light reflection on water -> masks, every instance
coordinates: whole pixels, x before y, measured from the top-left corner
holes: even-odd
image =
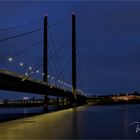
[[[140,132],[138,133],[135,132],[135,126],[130,126],[130,123],[137,121],[140,121],[140,106],[139,104],[135,105],[110,105],[102,106],[104,105],[96,106],[87,106],[79,107],[75,109],[70,109],[53,113],[49,113],[44,115],[42,115],[34,120],[33,118],[27,121],[30,125],[31,128],[35,128],[35,127],[39,128],[38,132],[36,132],[36,134],[35,138],[43,138],[76,139],[76,138],[83,139],[135,139],[139,139],[140,137]],[[21,108],[10,110],[11,109],[4,110],[6,109],[0,109],[0,113],[3,114],[8,114],[9,112],[14,114],[21,112],[25,114],[30,113],[39,113],[43,111],[43,107],[39,107],[35,108]],[[29,134],[27,135],[31,138],[34,138]],[[27,128],[24,123],[25,131]],[[28,131],[32,131],[32,129],[31,130],[29,129]],[[18,135],[15,136],[18,138]],[[34,122],[36,123],[31,123]]]
[[[14,108],[10,107],[12,108],[0,108],[0,114],[7,113],[8,114],[10,114],[13,113],[11,114],[18,113],[16,114],[21,113],[25,114],[28,113],[39,113],[44,110],[43,109],[42,107],[26,107],[18,108]]]
[[[140,113],[139,108],[140,110],[140,105],[109,105],[105,106],[96,106],[86,107],[82,107],[78,109],[72,113],[72,118],[71,123],[72,121],[72,126],[71,135],[74,136],[69,138],[78,138],[83,139],[81,138],[88,139],[86,138],[107,139],[140,139],[140,132],[138,133],[135,132],[136,128],[136,126],[130,126],[130,123],[137,121],[140,121]]]

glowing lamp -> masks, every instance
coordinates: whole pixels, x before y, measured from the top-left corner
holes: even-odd
[[[32,67],[29,67],[29,70],[32,70]]]
[[[18,65],[23,66],[23,63],[22,62]]]
[[[13,59],[14,58],[10,57],[8,59],[9,62],[13,61]]]
[[[36,73],[39,73],[39,70],[36,70]]]

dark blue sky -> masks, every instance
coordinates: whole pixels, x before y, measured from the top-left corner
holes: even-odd
[[[52,1],[54,2],[37,2],[0,2],[0,29],[7,27],[18,25],[31,22],[31,21],[42,20],[45,13],[48,13],[49,23],[50,25],[57,22],[71,17],[71,13],[73,10],[76,14],[77,26],[77,46],[79,50],[82,70],[83,79],[82,77],[81,79],[80,68],[78,64],[78,86],[88,93],[99,93],[97,94],[106,93],[115,93],[123,91],[140,91],[140,75],[139,77],[140,66],[140,2],[121,2],[113,1],[108,2],[100,1],[101,2],[94,1],[90,1],[86,2],[82,1],[60,2]],[[29,35],[28,37],[24,37],[17,40],[16,39],[5,42],[0,42],[0,48],[1,46],[0,55],[3,57],[7,57],[19,50],[28,46],[38,41],[42,38],[42,31],[33,35]],[[71,21],[70,19],[61,25],[61,24],[51,29],[54,38],[54,42],[56,47],[63,42],[64,42],[71,37]],[[24,54],[22,57],[20,56],[21,61],[26,61],[29,65],[36,64],[42,57],[42,44],[40,44],[39,48],[36,48]],[[0,32],[0,38],[2,38],[19,33],[21,33],[33,29],[39,28],[44,24],[40,23],[36,23],[36,24],[18,29],[8,31],[4,31]],[[65,64],[67,59],[71,56],[71,46],[69,43],[69,47],[59,55],[59,59],[62,63],[60,67],[61,67]],[[0,66],[6,68],[10,70],[12,69],[18,71],[17,65],[16,60],[12,65],[7,63]],[[63,76],[63,80],[70,83],[70,71],[71,67],[69,67]],[[1,93],[7,93],[6,96],[9,97],[20,97],[24,95],[20,94],[17,94],[6,92],[1,92],[0,97],[2,98],[5,94]],[[54,73],[53,72],[50,74],[55,75]],[[21,72],[24,70],[18,70]]]

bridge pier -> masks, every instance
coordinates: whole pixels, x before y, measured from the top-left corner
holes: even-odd
[[[44,112],[48,112],[48,102],[49,98],[48,100],[48,95],[45,95],[43,103],[43,110]]]
[[[62,97],[62,107],[64,104],[64,97]]]
[[[90,103],[92,103],[92,98],[90,96],[89,101],[90,99]]]
[[[66,98],[67,105],[69,105],[69,98]]]
[[[57,101],[55,102],[57,102],[57,106],[59,106],[59,97],[57,97]]]

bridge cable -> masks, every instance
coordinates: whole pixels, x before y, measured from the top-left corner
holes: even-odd
[[[51,27],[57,25],[62,24],[72,18],[68,17],[66,18],[65,19],[50,25],[48,26]],[[58,69],[60,69],[60,60],[58,54],[56,54],[56,59],[54,60],[54,65],[56,69],[56,73],[58,73],[57,67],[56,66],[55,61],[56,60],[59,68]],[[50,28],[49,33],[52,44],[53,50],[55,45],[56,46],[54,42],[54,40],[51,29]]]
[[[64,42],[61,46],[54,51],[53,54],[52,54],[48,57],[53,57],[56,53],[60,52],[70,41],[70,39],[68,39],[68,40]]]
[[[69,17],[65,19],[52,24],[48,25],[48,27],[54,27],[54,26],[62,24],[71,19],[71,17]]]
[[[6,41],[12,39],[26,35],[30,34],[41,31],[43,28],[41,28],[34,30],[30,31],[20,34],[12,36],[6,38],[0,39],[0,42]]]
[[[51,64],[54,69],[54,74],[56,74],[56,76],[58,72],[57,68],[56,64],[57,66],[55,59],[56,61],[55,57],[57,54],[57,52],[51,60],[53,61],[50,62],[50,66]],[[53,45],[53,49],[51,46],[52,46],[50,43],[50,49],[49,50],[51,55],[55,50]]]
[[[55,51],[55,52],[50,55],[47,60],[52,59],[50,58],[54,57],[54,55],[63,49],[70,40],[68,40],[61,45],[63,46],[61,46],[56,50]],[[37,64],[34,66],[38,68],[35,69],[42,67],[40,66],[43,66],[43,62],[41,63],[39,63],[43,60],[40,60],[38,64]]]
[[[58,80],[61,74],[64,72],[65,68],[67,68],[68,65],[71,61],[70,62],[71,58],[72,57],[70,57],[67,62],[62,68],[61,70],[57,76],[56,80]]]
[[[58,54],[56,53],[56,56],[55,59],[52,59],[53,62],[54,63],[54,67],[56,72],[56,76],[58,74],[58,69],[60,69],[60,61],[59,61],[59,57]],[[62,24],[72,18],[69,17],[56,23],[49,25],[49,27],[52,27],[56,25],[59,25]],[[54,40],[51,29],[49,28],[50,30],[49,30],[50,39],[52,43],[52,46],[54,50],[54,46],[56,46],[54,42]],[[57,65],[59,68],[57,69]],[[50,51],[51,51],[51,48]],[[55,61],[55,60],[57,60]],[[57,63],[56,62],[57,61]],[[58,64],[58,65],[57,64]]]
[[[49,56],[49,60],[51,57],[53,61],[53,57],[57,54],[69,43],[71,39],[69,39],[66,41],[58,48]],[[51,63],[50,65],[50,70],[51,68]],[[56,72],[56,69],[55,70]]]
[[[11,56],[13,58],[14,58],[27,51],[31,49],[36,46],[42,42],[42,40],[39,41],[26,48],[18,52]],[[3,61],[4,64],[4,59],[7,59],[5,58],[1,58],[2,60],[0,61],[1,65]]]
[[[54,60],[54,65],[56,69],[56,76],[58,74],[58,69],[61,69],[60,68],[60,63],[58,54],[56,52],[56,56]],[[55,50],[54,46],[55,46],[54,40],[51,30],[49,30],[50,40],[51,40],[53,49]],[[57,70],[57,65],[58,63],[58,67],[59,67]],[[56,60],[56,61],[55,62],[55,60]],[[57,60],[57,63],[56,62]]]
[[[80,67],[79,70],[80,77],[79,75],[80,81],[82,81],[82,88],[83,86],[83,82],[84,80],[83,75],[83,71],[81,63],[80,55],[79,50],[78,46],[77,49],[77,51],[78,63]],[[79,87],[81,84],[80,82],[80,84]]]
[[[77,83],[79,87],[82,85],[80,84],[82,83],[78,82],[83,80],[82,77],[82,70],[80,61],[79,52],[77,48],[77,64],[79,65],[79,69],[77,70],[79,70],[78,75],[79,79],[78,77]],[[77,65],[77,67],[78,67],[78,66]]]
[[[63,42],[62,47],[61,49],[61,47],[55,50],[56,51],[52,54],[58,54],[58,52],[62,50],[62,49],[63,48],[68,44],[71,39],[67,40],[64,44]],[[57,55],[54,55],[50,57],[56,56]],[[57,73],[56,78],[58,74],[59,73]],[[59,68],[60,70],[60,65]],[[60,76],[61,76],[61,75],[60,74]]]
[[[42,40],[39,41],[26,48],[20,51],[13,55],[13,58],[19,55],[24,53],[25,52],[26,52],[36,46],[42,42]]]
[[[37,20],[35,21],[34,21],[27,23],[19,25],[12,26],[10,27],[0,28],[0,31],[5,31],[14,29],[26,26],[31,25],[33,24],[43,22],[41,20]]]

